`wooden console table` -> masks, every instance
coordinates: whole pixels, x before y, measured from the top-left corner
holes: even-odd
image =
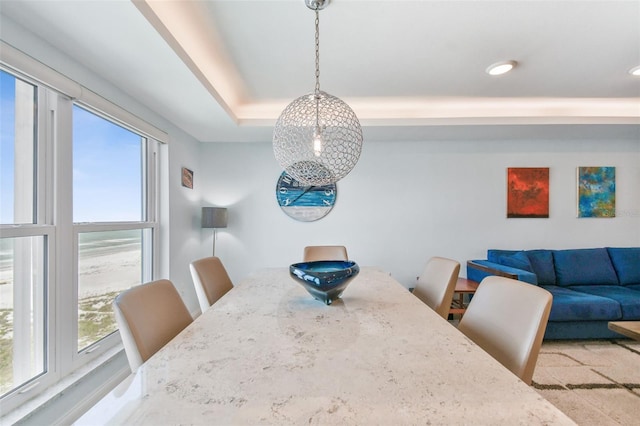
[[[608,328],[613,331],[621,334],[630,338],[640,341],[640,321],[615,321],[608,323]]]
[[[457,281],[456,286],[454,292],[454,297],[451,308],[449,312],[450,315],[454,314],[458,314],[462,316],[466,310],[468,302],[465,304],[465,295],[471,295],[475,293],[478,287],[479,283],[475,281],[465,278],[459,277]]]

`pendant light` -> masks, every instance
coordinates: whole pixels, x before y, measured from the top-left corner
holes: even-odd
[[[363,140],[361,126],[353,110],[344,102],[338,98],[320,90],[319,77],[319,11],[328,6],[329,0],[305,0],[306,6],[315,11],[315,92],[297,98],[284,109],[276,123],[273,136],[273,147],[276,160],[289,175],[305,186],[320,186],[334,183],[346,176],[353,168],[359,159]]]

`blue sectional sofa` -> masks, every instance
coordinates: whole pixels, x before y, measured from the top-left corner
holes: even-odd
[[[548,250],[544,249],[520,251],[489,249],[486,260],[472,260],[467,262],[467,278],[479,282],[488,275],[499,275],[521,280],[545,288],[553,294],[553,302],[549,320],[544,339],[575,339],[622,338],[622,336],[608,329],[608,321],[640,320],[640,246],[626,248],[601,248],[558,250]]]

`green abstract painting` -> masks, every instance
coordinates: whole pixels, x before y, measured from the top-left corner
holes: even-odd
[[[608,218],[615,217],[615,167],[579,167],[577,180],[578,184],[578,217],[599,218]]]

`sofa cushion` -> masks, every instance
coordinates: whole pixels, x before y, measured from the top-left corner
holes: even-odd
[[[544,337],[545,340],[557,340],[580,339],[621,339],[620,333],[616,333],[608,329],[608,321],[583,321],[572,321],[548,322]]]
[[[568,288],[570,289],[579,292],[590,294],[615,300],[619,303],[621,308],[622,320],[636,320],[640,319],[640,291],[633,290],[626,287],[616,285],[614,286],[609,286],[590,285],[586,286],[573,286]]]
[[[614,300],[609,298],[582,292],[575,291],[569,288],[551,285],[553,286],[541,286],[552,293],[553,299],[549,321],[605,321],[618,320],[622,318],[621,304]]]
[[[634,285],[629,285],[625,287],[628,288],[638,291],[640,291],[640,284],[632,284]]]
[[[527,257],[528,257],[533,271],[537,277],[538,284],[543,285],[556,285],[556,277],[554,267],[554,262],[551,250],[537,249],[539,250],[530,250],[526,251]]]
[[[618,278],[620,284],[626,285],[635,284],[640,284],[640,247],[630,247],[628,248],[607,248],[608,253]]]
[[[584,285],[618,285],[618,281],[617,276],[609,257],[607,250],[603,248],[597,248],[593,249],[555,250],[553,254],[557,284],[561,286]]]

